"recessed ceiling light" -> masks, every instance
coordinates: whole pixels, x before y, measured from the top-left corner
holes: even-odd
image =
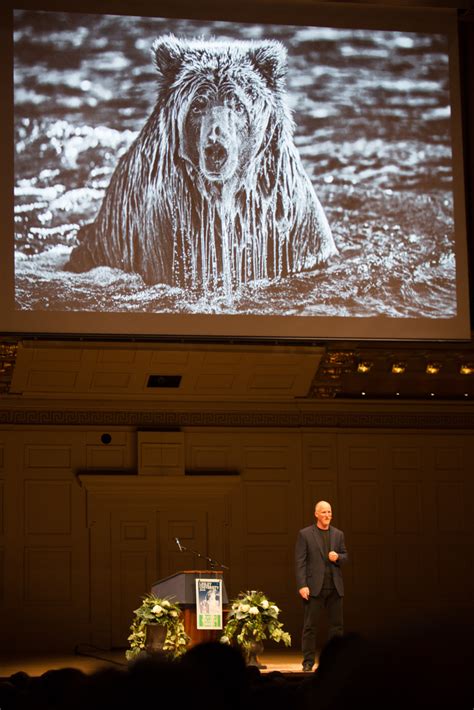
[[[391,369],[392,374],[402,374],[405,372],[406,368],[406,364],[401,362],[396,362],[398,363],[393,363]]]
[[[431,363],[427,363],[426,368],[425,370],[427,374],[431,375],[435,375],[439,373],[441,369],[441,364],[437,362],[429,362]]]

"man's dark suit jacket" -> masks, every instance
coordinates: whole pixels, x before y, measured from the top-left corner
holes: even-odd
[[[325,553],[321,539],[314,524],[299,531],[296,543],[295,556],[297,588],[309,587],[311,596],[316,596],[321,592],[325,568]],[[331,562],[335,587],[340,596],[344,596],[343,580],[340,565],[346,562],[348,556],[342,531],[330,525],[329,530],[329,549],[338,553],[339,557],[336,563]]]

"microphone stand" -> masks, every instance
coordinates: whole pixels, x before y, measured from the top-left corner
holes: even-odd
[[[210,564],[210,567],[213,571],[216,567],[220,567],[224,569],[229,569],[228,566],[210,557],[206,556],[195,550],[191,548],[186,547],[180,542],[178,546],[181,551],[186,551],[191,553],[195,555],[200,558],[207,560]]]

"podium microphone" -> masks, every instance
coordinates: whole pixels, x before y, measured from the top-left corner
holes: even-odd
[[[178,547],[180,552],[184,551],[183,550],[183,549],[180,542],[178,537],[175,537],[175,541]]]

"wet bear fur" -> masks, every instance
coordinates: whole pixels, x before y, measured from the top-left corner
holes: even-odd
[[[282,44],[274,40],[229,42],[181,39],[169,34],[156,39],[152,52],[158,76],[158,93],[155,107],[133,144],[118,162],[95,222],[82,227],[66,268],[81,273],[101,264],[140,274],[148,284],[163,283],[183,287],[233,290],[250,281],[274,278],[313,269],[337,253],[328,222],[293,142],[294,125],[285,99],[286,51]]]

